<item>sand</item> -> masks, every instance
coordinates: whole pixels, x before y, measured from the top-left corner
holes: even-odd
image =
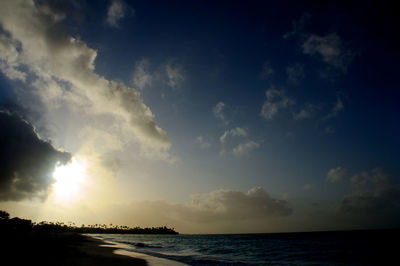
[[[118,243],[117,242],[105,241],[106,245],[101,245],[103,246],[110,247],[117,250],[114,251],[115,255],[116,254],[133,257],[133,258],[137,258],[145,260],[148,265],[149,266],[183,266],[188,265],[177,261],[176,261],[168,259],[152,256],[147,255],[142,253],[136,252],[132,250],[132,247],[126,244]],[[93,238],[102,240],[101,239],[94,236],[90,236]]]
[[[116,248],[109,246],[103,247],[104,242],[82,235],[71,233],[35,233],[30,232],[26,233],[9,234],[3,233],[1,237],[0,250],[1,259],[0,263],[7,261],[7,265],[75,265],[79,266],[94,265],[99,266],[114,265],[147,265],[145,260],[128,256],[119,255],[112,253]]]

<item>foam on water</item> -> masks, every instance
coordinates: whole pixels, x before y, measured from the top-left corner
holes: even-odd
[[[114,242],[110,241],[107,241],[102,237],[98,235],[97,236],[88,234],[88,236],[104,241],[106,244],[100,246],[107,247],[117,248],[114,252],[115,254],[120,255],[128,256],[145,260],[149,266],[183,266],[187,264],[185,264],[175,261],[157,257],[152,256],[132,251],[132,250],[131,246],[123,243]]]
[[[106,235],[91,235],[106,241],[111,241],[118,244],[118,254],[130,255],[143,258],[153,265],[179,265],[174,263],[179,262],[190,265],[304,265],[360,265],[369,264],[382,265],[395,259],[396,250],[389,240],[397,240],[400,236],[399,230],[381,230],[379,231],[361,231],[305,233],[271,234],[216,235]]]

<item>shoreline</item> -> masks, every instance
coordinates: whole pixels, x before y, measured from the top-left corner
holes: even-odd
[[[148,262],[145,259],[134,256],[129,256],[121,254],[116,254],[119,249],[118,245],[111,245],[103,240],[86,235],[80,234],[85,238],[85,242],[81,243],[81,246],[78,247],[79,249],[90,257],[96,258],[100,258],[101,260],[105,260],[110,262],[110,264],[95,264],[98,265],[146,265],[150,266]]]
[[[116,242],[108,241],[104,240],[99,237],[94,236],[85,234],[86,235],[83,235],[100,242],[103,243],[101,246],[106,248],[110,248],[113,249],[113,253],[117,255],[126,256],[131,258],[135,258],[145,260],[148,266],[183,266],[188,264],[186,264],[172,260],[153,256],[145,254],[138,252],[132,251],[132,247],[128,245]]]
[[[7,261],[15,265],[60,265],[65,266],[69,265],[86,266],[90,265],[107,266],[113,266],[117,265],[126,266],[142,266],[149,265],[145,259],[115,253],[118,247],[110,246],[103,241],[85,235],[73,233],[59,233],[49,232],[43,233],[21,232],[14,232],[12,233],[2,232],[2,241],[0,241],[0,250],[3,261]]]

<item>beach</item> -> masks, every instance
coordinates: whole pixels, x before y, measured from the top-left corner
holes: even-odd
[[[397,245],[393,244],[400,238],[400,231],[396,229],[380,230],[330,231],[253,234],[218,234],[190,235],[186,234],[174,235],[106,234],[91,234],[90,236],[98,238],[119,248],[116,253],[145,259],[148,265],[177,265],[181,263],[188,265],[300,265],[391,265],[398,260]],[[156,261],[162,259],[165,261]]]
[[[131,256],[118,255],[114,253],[115,248],[109,245],[105,246],[103,241],[86,236],[74,233],[52,233],[50,232],[42,233],[22,232],[10,234],[6,232],[2,232],[0,248],[1,260],[14,265],[82,265],[82,266],[91,265],[105,266],[110,265],[148,265],[144,259],[135,258]]]
[[[1,259],[12,265],[115,265],[146,265],[150,266],[207,265],[263,265],[280,264],[303,265],[390,265],[397,260],[397,246],[392,244],[399,238],[399,229],[377,230],[340,231],[316,232],[254,234],[184,235],[120,234],[84,234],[47,231],[43,232],[33,231],[17,231],[11,230],[1,230],[0,251]]]

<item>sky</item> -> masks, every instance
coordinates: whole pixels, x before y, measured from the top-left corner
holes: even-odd
[[[398,62],[400,58],[398,34],[399,19],[390,3],[365,2],[361,3],[297,1],[42,1],[5,0],[0,2],[0,153],[0,208],[14,215],[38,221],[71,221],[77,224],[119,224],[133,226],[170,226],[182,233],[254,233],[385,228],[397,227],[400,221],[400,143]]]

